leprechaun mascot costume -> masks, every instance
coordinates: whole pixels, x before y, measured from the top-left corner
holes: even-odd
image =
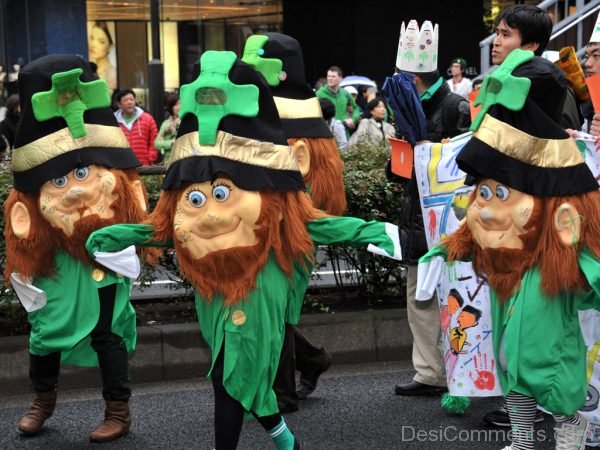
[[[290,145],[314,206],[332,215],[342,215],[346,208],[346,202],[343,175],[343,164],[335,139],[323,118],[319,102],[314,92],[306,82],[302,50],[297,40],[290,36],[279,33],[268,33],[248,37],[242,59],[262,73],[270,86],[287,141]],[[296,285],[304,284],[305,289],[296,289],[297,297],[289,304],[286,322],[286,332],[279,369],[274,386],[281,412],[297,411],[298,398],[306,399],[316,387],[319,376],[328,369],[331,363],[331,356],[324,348],[314,346],[296,325],[299,321],[306,288],[310,280],[312,265],[306,268],[296,265],[295,277]],[[300,381],[296,390],[295,375],[297,369],[300,373]]]
[[[564,97],[564,89],[545,67],[549,63],[529,52],[518,49],[512,51],[500,67],[485,78],[477,102],[483,106],[473,125],[474,135],[457,156],[457,164],[467,175],[467,183],[476,184],[463,226],[420,259],[419,291],[432,292],[442,266],[433,262],[437,256],[448,261],[472,259],[475,272],[488,281],[490,287],[494,352],[497,374],[506,398],[512,429],[512,449],[534,449],[534,418],[538,404],[553,415],[556,422],[556,448],[584,449],[588,421],[576,411],[584,406],[587,390],[586,349],[579,322],[580,311],[600,308],[600,194],[597,181],[586,164],[576,143],[548,114],[553,109],[542,105]],[[519,75],[529,71],[537,76],[536,82]]]
[[[123,271],[116,273],[99,265],[90,258],[85,249],[85,242],[92,231],[114,223],[139,222],[145,218],[145,204],[143,188],[135,169],[139,164],[112,114],[107,84],[98,78],[80,57],[67,55],[53,55],[34,60],[20,71],[19,82],[22,116],[16,134],[12,165],[14,184],[5,205],[6,270],[5,279],[10,281],[27,311],[31,329],[29,345],[31,383],[37,395],[32,407],[18,422],[19,431],[29,434],[36,434],[55,409],[60,363],[100,367],[106,404],[105,421],[90,435],[93,440],[111,440],[127,432],[130,424],[128,401],[131,392],[128,371],[128,353],[136,347],[135,313],[129,302],[130,280],[125,274],[135,278],[139,262],[133,250],[122,255]]]
[[[312,206],[291,149],[287,144],[271,93],[263,76],[230,52],[208,51],[202,55],[199,67],[200,75],[194,82],[181,88],[181,124],[163,184],[164,191],[146,225],[112,226],[94,233],[86,244],[91,253],[120,250],[130,244],[151,245],[174,245],[181,272],[195,287],[197,312],[201,331],[212,352],[211,378],[215,397],[215,436],[217,449],[236,448],[246,412],[254,415],[272,438],[278,450],[299,448],[299,444],[279,414],[273,383],[279,362],[289,301],[295,298],[294,265],[305,267],[312,260],[315,243],[347,243],[358,246],[369,246],[370,251],[399,258],[397,230],[393,225],[376,222],[368,223],[358,219],[329,217]]]

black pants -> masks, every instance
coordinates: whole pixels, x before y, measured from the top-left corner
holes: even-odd
[[[131,395],[130,382],[128,374],[128,354],[120,336],[111,332],[116,290],[116,285],[114,284],[99,289],[100,307],[100,314],[98,322],[90,334],[92,348],[97,352],[103,383],[103,399],[111,401],[127,401]],[[60,351],[42,356],[30,354],[30,378],[33,388],[37,392],[46,392],[56,388],[60,370]]]
[[[244,418],[244,409],[240,402],[229,395],[223,385],[224,359],[224,353],[225,343],[223,342],[221,350],[212,369],[211,376],[215,400],[215,440],[216,450],[232,450],[237,448],[238,443]],[[267,416],[258,417],[252,412],[254,416],[267,432],[277,426],[281,421],[281,416],[278,414]]]
[[[281,353],[279,366],[273,387],[278,399],[278,403],[289,406],[292,405],[297,405],[298,401],[296,391],[295,370],[301,371],[301,380],[310,383],[311,375],[317,372],[321,372],[322,367],[326,364],[326,354],[323,347],[315,347],[300,330],[297,326],[286,324],[284,341]]]

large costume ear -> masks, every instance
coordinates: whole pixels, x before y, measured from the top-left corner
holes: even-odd
[[[294,154],[294,157],[301,173],[303,177],[306,177],[310,171],[310,151],[306,143],[302,140],[297,140],[292,146],[292,150]]]
[[[561,240],[564,245],[571,246],[579,242],[581,235],[581,224],[582,220],[576,208],[572,205],[568,203],[562,203],[555,212],[554,221],[555,228]]]
[[[140,180],[136,180],[132,182],[130,182],[130,186],[133,190],[135,197],[140,205],[141,211],[147,212],[147,207],[146,200],[144,194],[144,190],[142,184]]]
[[[11,209],[10,214],[10,218],[12,231],[15,236],[20,239],[27,239],[30,234],[31,220],[29,212],[26,205],[21,202],[16,202]]]

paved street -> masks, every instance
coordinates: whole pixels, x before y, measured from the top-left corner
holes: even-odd
[[[303,450],[358,449],[439,449],[452,450],[481,449],[502,449],[506,444],[504,430],[488,428],[482,424],[481,415],[499,405],[499,399],[475,399],[464,416],[448,416],[439,405],[439,398],[400,397],[393,394],[394,383],[410,381],[413,372],[407,362],[334,367],[324,376],[312,398],[302,402],[300,411],[286,416],[286,420],[301,441]],[[86,435],[102,417],[103,407],[99,390],[61,392],[55,415],[48,421],[43,434],[32,438],[22,438],[16,430],[16,422],[28,403],[30,397],[0,397],[0,449],[77,449],[81,448],[124,449],[213,449],[212,414],[214,404],[211,387],[205,380],[147,385],[137,385],[131,403],[134,419],[130,434],[114,443],[90,444]],[[254,419],[244,424],[239,449],[270,449],[274,447],[265,433]],[[552,421],[547,420],[536,429],[541,441],[536,449],[551,449]]]

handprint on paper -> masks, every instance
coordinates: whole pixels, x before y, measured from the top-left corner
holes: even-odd
[[[479,364],[477,356],[473,357],[476,373],[476,378],[470,370],[469,372],[469,376],[472,381],[477,388],[481,390],[493,390],[495,386],[495,382],[494,369],[495,361],[492,357],[491,362],[491,366],[488,371],[487,354],[483,353],[483,359],[481,353],[478,353],[479,359]]]
[[[433,240],[435,237],[437,223],[437,219],[435,211],[431,209],[430,208],[428,216],[429,222],[428,230],[431,237]]]

